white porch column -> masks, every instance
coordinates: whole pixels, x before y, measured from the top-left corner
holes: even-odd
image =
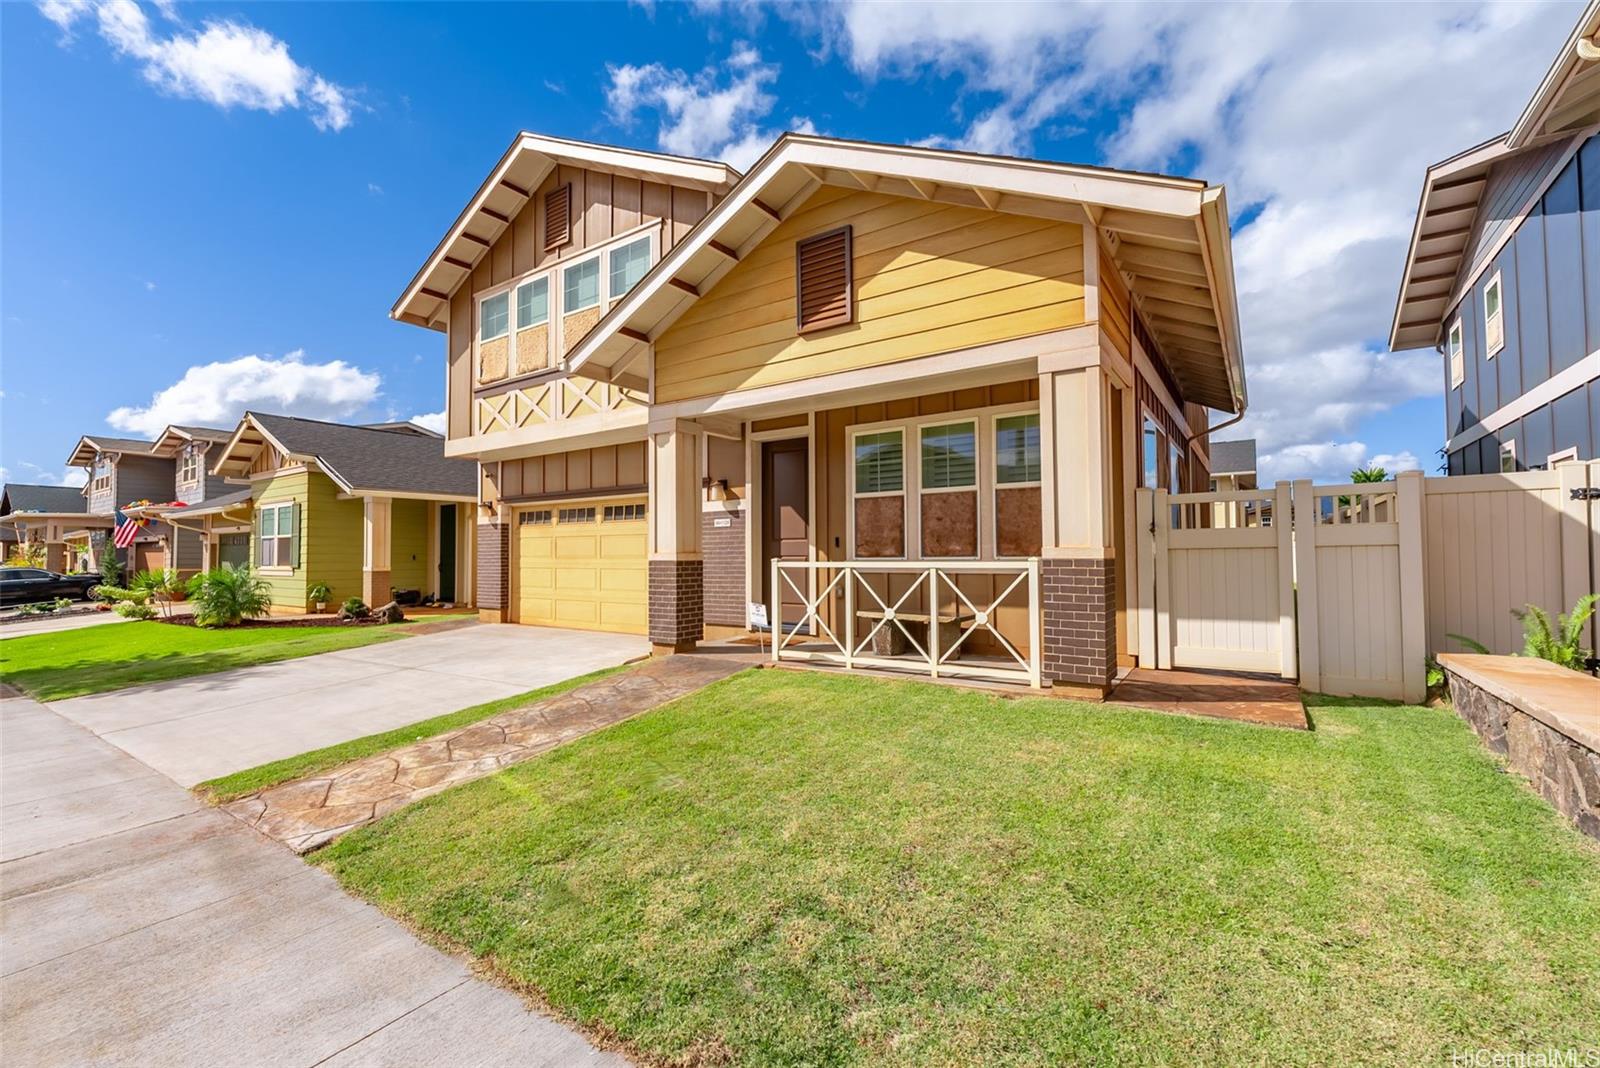
[[[391,595],[390,569],[391,565],[391,501],[387,498],[368,497],[363,497],[363,580],[362,599],[371,607],[378,607],[389,602]]]
[[[656,654],[691,651],[703,635],[703,562],[701,553],[700,462],[703,428],[685,420],[667,420],[649,425],[649,614],[649,635]]]

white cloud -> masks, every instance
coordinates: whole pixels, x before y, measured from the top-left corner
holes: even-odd
[[[21,466],[26,469],[30,484],[81,487],[87,480],[87,471],[78,467],[64,467],[58,470],[46,468],[23,460]]]
[[[285,42],[258,28],[234,19],[209,19],[196,31],[178,27],[164,37],[134,0],[103,0],[94,4],[80,0],[40,0],[39,12],[62,29],[65,41],[70,41],[77,24],[92,18],[101,36],[119,53],[139,61],[146,80],[170,95],[205,101],[225,110],[237,107],[276,113],[286,108],[306,110],[319,130],[342,130],[352,122],[353,94],[294,61]],[[161,7],[168,20],[177,18],[173,9]]]
[[[1103,147],[1112,165],[1178,171],[1227,185],[1231,208],[1259,211],[1235,236],[1235,259],[1252,412],[1235,434],[1256,436],[1284,473],[1300,475],[1366,450],[1351,438],[1361,421],[1443,388],[1438,356],[1431,351],[1390,355],[1383,350],[1418,191],[1425,167],[1508,127],[1571,26],[1571,8],[1518,2],[1372,5],[929,3],[910,5],[856,0],[833,9],[824,30],[832,47],[864,78],[958,76],[965,90],[962,103],[982,102],[956,136],[934,133],[925,142],[1003,153],[1029,153],[1035,130],[1112,111],[1127,115]]]
[[[743,170],[760,157],[782,131],[761,127],[777,101],[767,90],[780,74],[778,65],[764,63],[757,51],[747,44],[737,44],[723,68],[709,67],[694,75],[660,64],[608,66],[611,82],[606,91],[608,112],[618,125],[630,125],[641,111],[654,111],[660,119],[657,140],[660,149],[679,155],[719,159]],[[816,132],[809,118],[794,116],[789,128],[802,132]]]
[[[380,196],[384,195],[384,190],[382,186],[376,183],[367,182],[367,190],[369,195]]]
[[[1354,470],[1371,466],[1382,467],[1391,476],[1399,472],[1425,469],[1420,459],[1407,449],[1395,454],[1371,453],[1366,445],[1359,441],[1331,442],[1326,441],[1294,444],[1260,454],[1258,461],[1258,485],[1268,486],[1278,480],[1309,478],[1320,483],[1347,483]]]
[[[299,350],[282,358],[252,355],[190,367],[176,383],[154,394],[148,406],[116,408],[107,415],[106,422],[115,429],[153,437],[170,423],[230,428],[246,409],[331,420],[347,419],[373,402],[380,392],[381,377],[338,359],[322,363],[306,362]]]
[[[445,433],[446,427],[446,412],[442,410],[437,412],[415,414],[410,417],[409,421],[425,428],[441,434]]]

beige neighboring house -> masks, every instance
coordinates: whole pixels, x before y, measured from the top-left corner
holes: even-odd
[[[1210,452],[1210,490],[1214,492],[1227,492],[1257,489],[1257,450],[1255,438],[1212,442]],[[1242,502],[1228,502],[1213,505],[1213,522],[1217,527],[1271,526],[1271,508],[1270,497]],[[1260,510],[1259,520],[1250,515],[1251,510]]]
[[[52,486],[10,483],[5,485],[0,500],[0,538],[9,557],[13,545],[40,544],[44,547],[44,567],[51,571],[65,573],[89,564],[82,549],[92,536],[102,540],[112,527],[109,518],[89,515],[84,493],[77,487]]]
[[[442,333],[447,357],[446,454],[477,461],[478,608],[489,619],[647,634],[659,652],[690,649],[704,637],[745,633],[750,602],[761,602],[834,663],[912,662],[906,642],[946,649],[939,672],[1017,679],[1039,684],[1097,696],[1138,652],[1129,616],[1136,485],[1191,491],[1210,484],[1209,412],[1242,413],[1246,400],[1224,190],[1196,179],[934,149],[784,134],[745,175],[717,163],[523,133],[516,138],[394,304],[391,317]]]

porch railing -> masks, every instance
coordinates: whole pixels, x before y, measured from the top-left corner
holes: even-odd
[[[772,661],[793,660],[924,673],[933,678],[948,676],[1024,683],[1036,689],[1041,685],[1041,603],[1039,559],[1016,561],[918,561],[840,562],[772,561],[771,584]],[[1020,629],[1008,637],[997,621],[1002,609],[1025,609],[1027,636],[1022,648]],[[971,577],[965,590],[959,581],[970,576],[989,576],[989,594],[976,593]],[[794,598],[799,602],[799,619],[784,619],[784,600],[791,600],[790,615],[795,615]],[[976,637],[987,638],[988,654],[976,656]]]

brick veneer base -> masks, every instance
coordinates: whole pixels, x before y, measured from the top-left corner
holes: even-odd
[[[699,560],[673,560],[657,559],[648,562],[648,624],[649,638],[654,646],[687,652],[702,638],[704,629],[703,561]]]
[[[1046,558],[1040,563],[1043,610],[1042,670],[1045,679],[1073,688],[1082,688],[1104,694],[1114,681],[1116,661],[1115,586],[1115,565],[1113,559],[1074,559]]]
[[[703,512],[702,543],[704,598],[704,623],[743,628],[746,622],[747,596],[745,514],[742,510],[716,510]],[[716,526],[719,521],[726,522],[724,526]]]
[[[507,607],[508,589],[509,528],[506,524],[480,523],[477,527],[477,606],[482,610],[504,611]]]

